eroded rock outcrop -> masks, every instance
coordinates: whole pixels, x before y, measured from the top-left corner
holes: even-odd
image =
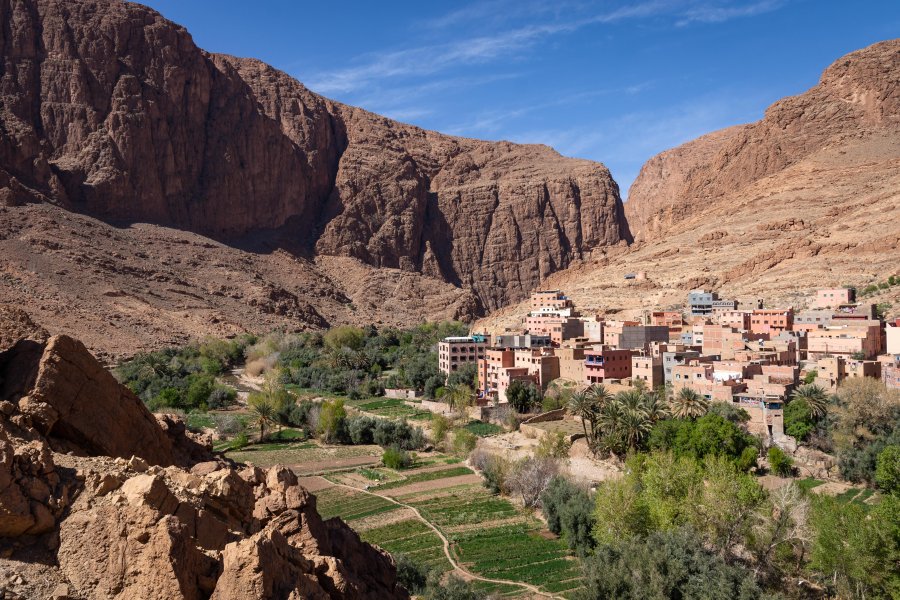
[[[74,339],[58,336],[35,342],[41,353],[21,353],[21,338],[0,354],[0,372],[26,367],[35,375],[16,379],[25,389],[9,388],[0,403],[0,561],[4,590],[11,597],[64,597],[84,599],[280,599],[313,598],[380,599],[409,598],[398,584],[391,556],[365,543],[338,518],[323,522],[316,509],[315,498],[298,484],[297,477],[285,467],[243,468],[213,455],[186,430],[178,418],[167,414],[157,420]],[[0,339],[30,334],[22,318],[0,324]]]
[[[159,223],[231,240],[249,233],[299,254],[354,257],[369,265],[422,273],[476,293],[482,311],[523,296],[549,274],[563,268],[593,248],[629,240],[617,187],[605,166],[590,161],[565,159],[549,148],[455,138],[409,126],[317,96],[291,77],[258,61],[208,53],[196,47],[187,31],[145,7],[116,0],[0,0],[0,19],[10,26],[0,33],[4,77],[0,83],[0,123],[5,133],[0,142],[0,204],[13,208],[29,202],[50,202],[109,221]],[[312,321],[316,310],[297,301]]]
[[[785,98],[770,106],[760,121],[730,128],[709,134],[658,155],[646,163],[629,191],[626,213],[635,238],[661,237],[676,223],[711,209],[712,203],[727,202],[734,204],[734,197],[740,190],[800,163],[817,152],[886,133],[896,137],[900,123],[900,39],[875,44],[842,57],[825,70],[818,85],[799,95]],[[884,159],[883,150],[871,158]]]

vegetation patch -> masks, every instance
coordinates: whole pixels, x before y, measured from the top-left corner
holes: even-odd
[[[371,491],[381,491],[400,487],[417,483],[464,475],[474,474],[472,470],[466,467],[454,467],[447,469],[415,474],[409,476],[404,479],[390,482],[373,487]]]

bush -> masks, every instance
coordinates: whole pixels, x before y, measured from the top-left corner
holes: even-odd
[[[421,595],[425,590],[430,570],[424,565],[418,563],[406,555],[397,553],[393,555],[395,561],[398,581],[409,593],[416,595]]]
[[[524,413],[530,412],[534,408],[541,405],[541,392],[539,388],[532,383],[526,383],[518,379],[511,381],[507,389],[506,394],[509,404],[515,408],[517,412]]]
[[[775,474],[784,477],[788,477],[792,475],[793,471],[793,461],[786,453],[776,446],[773,446],[769,448],[767,455],[770,467]]]
[[[226,415],[218,414],[214,416],[214,421],[216,425],[216,430],[223,435],[231,435],[239,433],[243,430],[244,426],[240,419],[233,415]]]
[[[433,414],[431,418],[432,441],[437,446],[443,443],[448,431],[450,427],[450,421],[445,416],[438,414]]]
[[[554,433],[548,432],[541,437],[535,452],[535,456],[542,458],[551,458],[564,459],[568,458],[571,445],[563,432],[558,432]]]
[[[325,401],[321,403],[319,415],[318,432],[326,443],[334,443],[343,442],[348,439],[346,427],[346,411],[344,407],[344,402],[341,398],[329,401]]]
[[[403,421],[398,422],[385,419],[377,419],[373,435],[373,442],[383,447],[395,446],[407,450],[414,450],[424,447],[426,441],[423,433],[420,428],[410,426],[407,422]]]
[[[592,531],[594,526],[593,503],[587,490],[563,477],[557,475],[551,481],[541,496],[541,502],[542,512],[548,524],[548,529],[564,538],[571,549],[582,555],[588,554],[594,545]]]
[[[467,456],[473,451],[477,443],[477,436],[465,429],[456,429],[453,433],[452,450],[455,455],[460,456]]]
[[[414,456],[404,450],[394,447],[386,449],[383,453],[382,458],[382,462],[386,467],[397,470],[408,468],[414,463]]]
[[[507,481],[508,488],[511,492],[520,494],[526,507],[533,507],[539,504],[541,496],[551,481],[559,472],[559,461],[552,458],[540,458],[529,456],[514,463]]]
[[[503,457],[488,452],[481,449],[476,449],[471,454],[469,460],[472,467],[481,472],[484,479],[483,485],[494,493],[507,493],[509,490],[507,483],[507,479],[511,469],[511,463]]]
[[[374,433],[376,425],[376,419],[363,415],[358,415],[347,420],[347,428],[351,442],[357,445],[374,444]]]
[[[786,434],[795,438],[799,441],[805,441],[815,428],[815,422],[809,404],[801,398],[790,400],[784,409],[784,430]]]
[[[900,495],[900,445],[887,445],[880,453],[877,458],[875,474],[875,481],[880,489],[887,493],[895,493]]]
[[[245,448],[249,444],[249,440],[247,434],[241,431],[234,439],[231,443],[230,448],[232,450],[239,450]]]
[[[310,415],[315,404],[311,401],[307,400],[288,405],[286,410],[280,417],[285,423],[293,427],[302,428],[308,432],[315,430],[315,427],[311,427],[310,419]]]
[[[665,419],[657,422],[651,431],[647,443],[650,450],[672,451],[677,457],[690,457],[700,461],[707,456],[723,456],[746,468],[755,465],[757,440],[732,421],[712,411],[694,421],[683,419]]]
[[[703,598],[707,600],[752,600],[760,597],[761,593],[750,571],[726,563],[724,559],[704,548],[702,540],[690,529],[654,532],[647,539],[633,538],[616,544],[598,546],[594,554],[584,559],[584,588],[575,593],[575,599],[594,600],[598,598],[614,598],[622,600],[660,600],[672,598]]]
[[[237,395],[236,391],[232,388],[228,386],[216,385],[208,396],[207,404],[209,409],[221,409],[229,407],[235,403]]]
[[[440,572],[432,571],[428,578],[428,582],[424,596],[426,600],[486,600],[486,594],[476,589],[473,584],[462,579],[455,575],[451,575],[443,582]]]

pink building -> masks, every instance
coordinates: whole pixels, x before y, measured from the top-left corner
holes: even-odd
[[[814,360],[831,355],[850,357],[854,355],[861,355],[865,358],[873,358],[880,353],[881,341],[881,329],[880,322],[876,321],[866,320],[847,325],[832,325],[825,329],[811,331],[807,332],[807,355],[810,360]]]
[[[813,308],[828,309],[836,308],[842,305],[854,303],[856,300],[856,292],[854,288],[832,288],[818,290],[813,304]]]
[[[543,291],[537,291],[532,293],[530,299],[531,308],[533,311],[543,309],[560,309],[573,307],[572,301],[566,297],[562,291],[558,290],[545,290]]]
[[[632,363],[631,368],[633,380],[640,380],[645,382],[648,388],[652,389],[665,384],[662,360],[661,356],[649,355],[633,355],[631,358]]]
[[[468,363],[475,363],[484,357],[484,352],[487,345],[483,339],[477,339],[470,337],[446,337],[438,343],[439,370],[446,375],[448,375],[458,370],[461,365]]]

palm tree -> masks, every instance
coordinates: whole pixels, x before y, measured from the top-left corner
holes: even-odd
[[[599,411],[603,409],[603,407],[613,400],[613,396],[603,384],[592,384],[585,392],[592,403],[595,411]]]
[[[637,448],[652,428],[652,423],[646,412],[640,408],[625,408],[620,414],[618,419],[617,428],[618,434],[622,441],[628,449],[633,450]]]
[[[248,399],[248,403],[250,411],[260,428],[260,441],[265,440],[265,429],[266,425],[274,420],[277,412],[274,404],[269,398],[261,394],[252,394]]]
[[[691,388],[682,388],[675,396],[673,400],[673,407],[672,412],[675,417],[680,418],[693,419],[701,416],[706,413],[710,402]]]
[[[826,392],[822,387],[814,384],[806,384],[795,390],[792,395],[792,399],[805,401],[809,407],[813,417],[818,418],[824,416],[827,411],[828,399]]]
[[[569,412],[581,418],[585,436],[589,444],[592,442],[592,435],[588,433],[587,424],[590,420],[592,424],[592,431],[595,416],[594,407],[592,400],[585,391],[577,391],[569,398],[568,407]]]
[[[643,401],[644,410],[652,423],[668,418],[670,414],[668,405],[658,392],[649,392],[644,395],[644,403]]]

